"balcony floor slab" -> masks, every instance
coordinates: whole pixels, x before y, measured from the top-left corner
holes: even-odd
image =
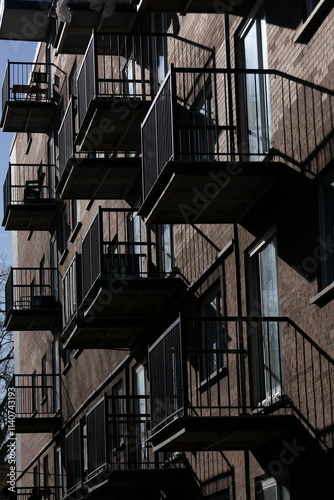
[[[241,415],[237,416],[209,417],[179,417],[151,436],[154,451],[204,451],[239,450],[251,450],[256,447],[262,445],[286,434],[297,422],[296,418],[292,415]]]

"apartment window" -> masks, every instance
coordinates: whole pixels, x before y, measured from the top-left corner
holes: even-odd
[[[41,261],[39,266],[40,284],[40,296],[47,295],[46,289],[45,270],[45,260],[44,255]]]
[[[33,485],[34,487],[38,487],[39,485],[39,471],[38,466],[35,466],[33,469]]]
[[[136,87],[137,89],[136,80],[136,64],[135,60],[134,53],[132,52],[129,57],[127,65],[125,69],[125,94],[130,97],[135,97],[136,95]]]
[[[154,80],[156,83],[156,87],[155,91],[157,91],[160,86],[163,82],[166,76],[168,69],[168,58],[167,37],[163,36],[159,37],[159,36],[153,40],[154,45],[153,48],[153,66]],[[167,21],[166,14],[162,13],[156,13],[152,15],[152,33],[160,34],[162,35],[167,33]]]
[[[225,347],[226,341],[226,331],[221,321],[214,320],[210,321],[210,317],[217,318],[221,315],[221,297],[219,291],[216,291],[203,301],[202,310],[202,314],[205,318],[202,324],[202,337],[203,359],[201,364],[202,368],[202,379],[206,380],[216,374],[218,374],[223,367],[224,360],[222,352],[219,352]]]
[[[81,482],[82,474],[82,438],[81,427],[78,423],[71,432],[65,437],[66,445],[66,462],[67,484],[67,491],[70,490]]]
[[[32,375],[32,414],[36,414],[37,412],[37,375],[35,370]]]
[[[89,475],[105,464],[107,459],[106,452],[106,415],[105,400],[103,399],[91,410],[87,414],[86,423],[87,421],[87,445],[88,467],[87,471]]]
[[[71,365],[71,355],[73,350],[71,349],[67,349],[60,345],[60,352],[61,358],[63,362],[64,368],[64,370],[67,370]]]
[[[321,246],[322,255],[321,256],[321,275],[322,289],[334,282],[334,253],[330,250],[333,248],[334,236],[334,181],[328,182],[321,187],[319,199],[320,201],[320,222],[321,240],[323,243]]]
[[[76,62],[75,62],[71,70],[69,77],[69,93],[70,97],[76,97],[77,95],[77,67]]]
[[[56,412],[60,410],[61,401],[60,396],[60,376],[59,378],[60,370],[60,361],[59,344],[59,340],[57,340],[52,343],[52,358],[53,380],[53,411]]]
[[[41,387],[42,400],[43,404],[47,399],[48,395],[48,385],[47,366],[47,358],[46,354],[42,357],[41,366],[41,374],[42,374],[41,378],[41,382],[42,388]]]
[[[62,469],[62,460],[61,449],[62,448],[58,447],[54,449],[54,456],[55,470],[54,468],[55,476],[55,482],[54,480],[55,488],[55,500],[61,500],[63,496],[63,490]]]
[[[49,469],[49,464],[48,455],[46,455],[43,459],[43,482],[44,487],[50,486],[49,485],[49,478],[50,474]]]
[[[113,398],[112,402],[113,422],[112,448],[114,455],[118,451],[124,447],[125,441],[126,430],[125,425],[124,407],[123,390],[122,382],[120,382],[112,388],[112,394]]]
[[[254,160],[260,155],[268,151],[271,145],[270,118],[270,103],[268,75],[262,74],[249,73],[244,75],[240,84],[240,95],[242,103],[240,107],[241,115],[241,129],[244,152],[249,154]],[[251,20],[246,24],[240,34],[241,60],[240,62],[242,67],[248,70],[264,70],[268,68],[267,28],[265,17],[260,17]]]
[[[174,260],[174,235],[173,226],[169,224],[163,224],[159,226],[158,233],[159,244],[160,254],[160,269],[162,273],[168,273],[172,271],[175,265]]]
[[[147,439],[148,438],[147,431],[147,403],[146,398],[139,398],[137,402],[136,415],[137,413],[139,421],[137,425],[137,432],[136,441],[138,445],[137,454],[137,458],[136,462],[139,463],[139,467],[143,468],[147,467],[148,456]],[[135,387],[136,395],[141,396],[146,396],[146,369],[144,365],[139,365],[135,370]]]
[[[290,500],[290,494],[287,486],[277,483],[274,478],[265,478],[267,479],[257,480],[256,483],[256,500]]]
[[[48,181],[49,197],[49,198],[54,199],[56,196],[56,177],[55,162],[56,164],[55,157],[55,149],[54,138],[50,137],[48,141],[48,166],[49,164],[48,173],[49,177],[47,183]]]
[[[71,199],[71,224],[72,230],[73,232],[76,228],[80,220],[80,200],[73,199],[72,201]]]
[[[60,231],[60,237],[59,241],[60,253],[63,254],[67,248],[67,244],[70,233],[70,224],[68,214],[68,210],[67,203],[65,203],[61,217],[60,224],[61,224]]]
[[[58,296],[58,273],[57,268],[58,264],[57,245],[57,241],[56,234],[54,234],[51,239],[50,242],[50,251],[51,273],[51,295],[57,298]]]
[[[250,341],[252,375],[255,404],[263,403],[268,404],[272,403],[280,397],[282,389],[282,384],[279,322],[267,320],[254,325]],[[248,254],[248,280],[249,302],[249,316],[256,317],[279,317],[279,311],[277,248],[277,243],[273,232],[269,231],[261,240],[257,241]]]
[[[305,1],[306,15],[307,17],[310,16],[313,11],[316,7],[320,0],[307,0]]]
[[[214,159],[215,145],[216,141],[214,124],[213,103],[211,89],[211,84],[207,82],[203,87],[203,90],[201,94],[194,118],[194,136],[193,140],[194,144],[193,150],[196,154],[196,161],[209,161]]]
[[[141,224],[142,220],[140,216],[135,213],[130,213],[128,217],[127,221],[128,243],[130,244],[126,249],[128,254],[132,255],[131,260],[131,266],[130,266],[132,273],[131,274],[137,275],[143,273],[144,258],[144,254],[147,254],[147,247],[143,248],[142,243],[142,233]]]

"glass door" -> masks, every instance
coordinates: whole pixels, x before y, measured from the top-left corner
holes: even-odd
[[[138,468],[147,468],[148,456],[148,450],[146,441],[148,436],[147,435],[147,406],[145,398],[139,398],[137,403],[138,427]],[[139,396],[146,396],[146,374],[144,366],[141,365],[136,369],[135,374],[136,394]]]
[[[244,83],[243,87],[244,115],[242,116],[243,144],[243,149],[250,155],[250,159],[257,160],[258,156],[268,151],[271,143],[270,135],[270,107],[269,84],[268,76],[260,71],[268,69],[267,46],[266,23],[265,18],[253,20],[242,38],[242,47],[243,67],[251,72],[245,74],[243,79]]]
[[[279,314],[277,259],[276,239],[272,238],[268,241],[263,240],[251,253],[250,264],[251,312],[251,316],[258,316],[264,319],[254,323],[251,333],[250,342],[252,364],[251,375],[252,373],[254,404],[259,405],[271,405],[280,398],[282,391],[281,356],[280,351],[280,339],[279,324],[278,320],[266,321],[265,317],[277,318]]]

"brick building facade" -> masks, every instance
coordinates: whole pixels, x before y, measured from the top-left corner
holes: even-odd
[[[6,287],[6,328],[15,332],[15,370],[17,454],[17,498],[94,499],[283,499],[333,498],[334,380],[333,287],[333,164],[333,9],[329,0],[268,1],[109,1],[97,7],[85,2],[3,2],[0,38],[39,41],[36,60],[30,63],[9,62],[2,89],[2,130],[16,133],[4,186],[3,226],[13,232],[15,259]]]

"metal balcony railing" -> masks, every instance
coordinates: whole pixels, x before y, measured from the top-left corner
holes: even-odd
[[[153,454],[150,446],[147,442],[149,425],[149,416],[147,408],[148,396],[144,395],[131,396],[107,395],[87,413],[86,422],[86,438],[79,424],[66,436],[67,462],[67,494],[71,493],[82,483],[88,484],[98,475],[105,470],[112,471],[146,470],[152,468],[156,469],[163,465],[163,461],[159,464]],[[87,439],[87,470],[84,469],[81,452],[84,440]]]
[[[66,83],[66,74],[53,64],[34,62],[8,62],[3,82],[2,91],[2,112],[4,112],[7,101],[16,102],[53,102],[58,103],[60,95],[64,90],[64,86]]]
[[[55,165],[43,164],[10,164],[8,169],[4,185],[4,214],[10,205],[22,205],[26,204],[37,203],[41,200],[56,200],[55,188],[56,170]]]
[[[45,311],[56,308],[58,299],[57,295],[58,277],[58,273],[56,268],[39,267],[41,268],[11,268],[5,287],[6,311],[7,315],[11,311]]]
[[[152,264],[153,255],[156,251],[156,246],[148,241],[141,231],[145,230],[144,225],[137,233],[133,228],[133,217],[135,217],[135,211],[130,209],[100,209],[82,243],[82,297],[85,298],[97,280],[122,280],[130,278],[161,277]],[[141,224],[139,217],[137,224]],[[140,238],[135,237],[142,234]]]
[[[33,417],[38,418],[44,418],[53,417],[60,412],[60,376],[56,374],[34,374],[15,374],[10,385],[15,391],[15,414],[16,418],[25,419]]]
[[[135,109],[137,101],[151,101],[163,80],[166,69],[171,62],[183,67],[188,66],[191,60],[194,67],[210,67],[213,63],[213,50],[173,35],[153,34],[146,34],[94,33],[90,41],[78,77],[78,106],[79,128],[81,128],[90,105],[93,100],[106,101],[112,99],[118,101],[130,101],[131,105],[127,108],[118,107],[115,111],[121,120],[126,120],[131,109]],[[115,107],[122,103],[118,102]]]
[[[304,172],[312,169],[312,161],[320,148],[324,148],[334,129],[334,91],[291,76],[278,71],[268,70],[242,70],[179,68],[172,67],[164,83],[161,87],[142,125],[142,141],[144,196],[146,196],[168,162],[207,162],[218,161],[235,162],[256,161],[277,157],[291,163]]]
[[[208,317],[185,317],[178,320],[149,348],[152,434],[176,419],[182,417],[197,417],[251,415],[255,418],[257,414],[270,413],[285,415],[294,415],[328,448],[333,447],[334,399],[333,393],[334,381],[334,360],[288,318]]]
[[[76,103],[72,98],[70,100],[61,124],[58,135],[59,145],[59,163],[60,179],[63,177],[66,167],[71,167],[75,162],[76,166],[80,166],[80,160],[92,159],[92,161],[102,159],[120,157],[124,157],[124,152],[110,153],[103,151],[79,151],[79,148],[75,144],[76,131],[75,130],[75,111]]]

